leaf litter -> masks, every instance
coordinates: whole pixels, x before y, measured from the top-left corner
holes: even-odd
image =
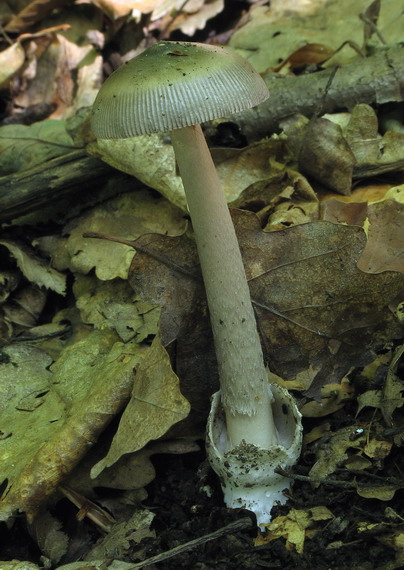
[[[131,141],[120,147],[91,142],[88,151],[161,192],[166,199],[122,185],[122,194],[97,205],[76,203],[63,215],[45,226],[34,206],[27,225],[9,220],[2,237],[1,296],[1,367],[2,519],[11,521],[18,510],[27,514],[30,535],[52,567],[83,568],[80,556],[96,568],[115,558],[110,567],[132,567],[155,552],[173,548],[174,567],[189,567],[201,561],[193,544],[180,553],[174,547],[226,525],[240,515],[224,510],[215,480],[204,470],[199,446],[212,392],[217,388],[217,372],[202,282],[191,230],[187,225],[183,191],[166,136]],[[399,449],[402,445],[402,313],[404,285],[402,259],[402,133],[385,126],[400,124],[388,111],[361,104],[344,113],[295,119],[270,138],[242,144],[224,120],[206,128],[208,136],[226,133],[237,148],[212,150],[229,201],[238,209],[233,214],[244,257],[264,350],[275,380],[295,391],[306,423],[305,447],[296,473],[290,504],[279,509],[266,535],[256,538],[258,549],[245,551],[245,537],[232,536],[231,551],[246,568],[281,562],[286,567],[332,567],[342,551],[353,568],[360,555],[356,545],[371,545],[375,568],[397,568],[402,564],[402,520],[397,499],[403,487]],[[22,34],[38,22],[46,33],[30,34],[5,47],[4,83],[13,86],[11,120],[28,120],[28,111],[43,100],[53,118],[25,128],[11,123],[0,132],[2,178],[36,167],[89,141],[85,112],[74,133],[63,121],[84,105],[90,105],[100,83],[103,60],[98,54],[106,39],[102,12],[114,22],[109,34],[123,31],[114,56],[136,51],[141,35],[133,9],[112,1],[89,3],[86,13],[76,5],[52,13],[53,2],[30,3],[25,11],[6,14],[6,33]],[[325,9],[322,2],[251,4],[247,18],[240,14],[230,43],[262,72],[285,62],[278,71],[287,76],[308,43],[327,46],[330,60],[305,61],[304,66],[342,64],[357,57],[353,42],[363,50],[375,49],[378,39],[374,26],[394,45],[402,17],[393,1],[344,5],[344,20],[336,19],[342,4],[333,2]],[[179,2],[136,2],[146,28],[167,38],[175,28],[190,36],[212,23],[209,19],[223,10],[223,3],[197,1],[182,8]],[[223,537],[218,551],[204,546],[205,567],[216,567],[230,547]],[[128,244],[82,238],[88,231],[115,235]],[[63,515],[62,491],[76,506]],[[16,568],[21,562],[1,562],[1,568]],[[393,102],[397,95],[381,93],[377,96]],[[135,144],[136,161],[126,160]],[[94,533],[105,537],[94,547]],[[22,562],[25,568],[38,568],[37,564]],[[376,175],[384,184],[371,184]],[[185,459],[190,451],[197,459]]]

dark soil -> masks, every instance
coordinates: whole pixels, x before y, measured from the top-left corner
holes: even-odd
[[[148,488],[148,497],[142,504],[156,515],[152,524],[156,538],[147,538],[129,549],[124,560],[136,564],[162,553],[169,553],[166,559],[144,567],[168,570],[182,568],[226,570],[233,568],[253,569],[268,568],[335,570],[353,569],[358,570],[389,570],[401,567],[398,543],[404,526],[402,517],[404,499],[403,490],[398,490],[390,501],[361,498],[353,486],[355,480],[366,482],[373,481],[378,477],[381,484],[390,477],[397,480],[397,474],[404,471],[404,460],[402,454],[394,449],[381,465],[378,472],[354,474],[346,469],[340,469],[330,477],[329,483],[315,486],[307,480],[295,480],[288,503],[273,510],[273,518],[288,514],[291,509],[303,510],[325,505],[332,513],[334,518],[315,522],[312,529],[307,530],[303,553],[297,553],[293,546],[287,544],[285,538],[278,538],[260,546],[253,545],[257,534],[254,515],[246,511],[226,509],[223,505],[222,493],[217,478],[207,465],[203,451],[182,455],[154,455],[153,460],[157,475]],[[66,563],[81,559],[102,536],[95,525],[86,519],[76,522],[77,509],[64,498],[54,509],[54,514],[63,521],[63,529],[70,538],[69,554],[60,561]],[[31,538],[21,516],[9,530],[3,523],[1,533],[0,560],[12,560],[31,561],[41,565],[40,553],[35,541]],[[296,475],[306,477],[315,457],[307,445],[295,470]],[[355,420],[347,409],[333,415],[333,430],[353,422],[353,433]],[[230,530],[203,544],[187,544],[236,523],[240,521],[241,530]],[[115,492],[105,489],[103,494],[113,502]],[[182,553],[169,552],[180,545],[186,545]]]
[[[227,570],[231,568],[255,569],[270,568],[337,570],[353,569],[362,570],[395,568],[395,551],[378,541],[392,527],[386,524],[385,510],[388,505],[397,512],[403,512],[403,493],[397,493],[395,499],[389,503],[359,497],[355,490],[322,485],[315,490],[309,483],[295,482],[288,505],[273,510],[273,517],[287,513],[291,507],[303,509],[324,505],[331,510],[335,518],[320,525],[315,536],[305,540],[304,554],[298,554],[292,549],[286,548],[284,539],[280,538],[262,546],[254,547],[254,541],[257,534],[255,527],[216,539],[158,564],[158,568],[164,569],[189,568]],[[147,557],[208,534],[237,520],[252,515],[246,511],[223,508],[221,491],[214,474],[209,474],[206,482],[202,483],[196,471],[195,458],[163,455],[156,459],[158,476],[150,489],[152,499],[148,508],[157,509],[155,526],[158,539],[147,549]],[[375,528],[359,535],[356,524],[361,521],[375,524]],[[207,485],[214,491],[210,499],[201,488]]]

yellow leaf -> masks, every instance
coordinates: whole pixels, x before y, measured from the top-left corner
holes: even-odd
[[[20,68],[23,64],[25,60],[25,54],[24,50],[19,42],[17,42],[6,49],[0,53],[0,86],[13,76]]]

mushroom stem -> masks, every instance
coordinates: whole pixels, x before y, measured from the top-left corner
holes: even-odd
[[[265,366],[243,262],[233,224],[222,187],[217,172],[200,126],[196,125],[171,131],[171,136],[177,162],[183,182],[196,241],[208,303],[218,364],[221,389],[221,398],[226,417],[228,448],[233,448],[243,441],[267,449],[278,443],[272,412],[272,394],[268,388],[268,373]]]

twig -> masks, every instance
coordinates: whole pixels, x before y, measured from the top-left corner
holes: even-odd
[[[300,475],[280,468],[276,468],[275,472],[285,477],[295,480],[311,483],[317,483],[339,487],[357,489],[357,483],[355,482],[344,481],[326,478],[315,477]],[[358,476],[367,477],[371,479],[379,481],[384,484],[404,488],[404,482],[394,478],[383,477],[370,473],[359,470],[348,469],[350,470],[339,469],[336,471],[346,473]],[[376,484],[374,487],[378,487]]]
[[[225,526],[209,534],[202,536],[171,549],[170,550],[151,557],[126,569],[127,570],[135,570],[152,564],[161,562],[187,551],[228,534],[231,534],[242,530],[251,529],[254,525],[253,521],[248,517],[244,517]]]
[[[330,479],[299,475],[299,474],[294,473],[280,468],[276,468],[275,472],[285,477],[295,480],[312,483],[317,483],[339,487],[356,489],[356,485],[350,482]]]
[[[280,122],[285,118],[300,112],[310,118],[321,105],[323,112],[331,113],[337,109],[352,109],[356,103],[379,104],[403,100],[404,86],[404,48],[400,47],[381,51],[371,56],[359,59],[340,67],[325,96],[325,88],[334,69],[330,69],[296,77],[273,75],[265,77],[270,93],[268,100],[255,108],[236,115],[228,119],[238,125],[242,133],[249,141],[258,140],[273,131],[279,129]]]

